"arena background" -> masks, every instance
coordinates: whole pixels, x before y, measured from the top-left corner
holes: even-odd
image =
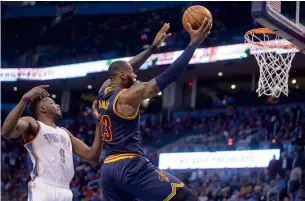
[[[148,47],[152,42],[156,33],[165,22],[170,22],[172,36],[167,39],[160,50],[161,55],[152,57],[137,74],[140,81],[147,81],[166,69],[173,60],[175,51],[183,50],[189,42],[188,35],[184,30],[181,21],[182,14],[189,6],[197,4],[203,5],[211,11],[214,20],[211,34],[201,46],[199,52],[177,82],[170,86],[164,93],[142,103],[141,108],[141,128],[145,153],[151,162],[159,166],[159,153],[184,153],[200,162],[194,152],[210,152],[209,168],[197,169],[195,161],[188,161],[188,168],[178,170],[165,168],[185,182],[197,195],[199,201],[218,200],[289,200],[297,201],[305,199],[304,180],[299,184],[290,177],[291,171],[299,166],[304,170],[304,152],[305,140],[303,132],[305,123],[305,93],[305,56],[297,52],[293,61],[289,79],[289,98],[283,95],[277,99],[263,96],[258,98],[256,91],[259,70],[256,60],[246,47],[238,45],[244,43],[244,33],[251,29],[261,27],[251,17],[251,2],[61,2],[33,2],[1,2],[1,123],[26,91],[37,85],[48,84],[51,95],[61,106],[65,118],[57,123],[68,128],[72,133],[90,145],[93,140],[95,127],[90,108],[102,82],[106,79],[107,73],[101,70],[93,73],[87,73],[88,62],[105,60],[100,69],[104,69],[113,59],[131,57]],[[3,201],[27,200],[27,183],[30,179],[31,163],[30,158],[22,144],[22,139],[8,140],[1,138],[1,192]],[[99,186],[100,166],[92,166],[75,157],[76,174],[71,184],[75,200],[100,201],[103,197]],[[271,151],[280,149],[276,159],[264,158],[271,163],[260,166],[249,166],[228,168],[217,166],[220,160],[226,160],[226,154],[221,154],[222,158],[214,158],[218,151],[264,150]],[[43,68],[59,66],[65,69],[59,78],[48,80],[54,72],[44,72]],[[76,72],[79,77],[71,78],[71,64],[86,64]],[[106,158],[103,152],[100,163]],[[22,71],[23,67],[31,70]],[[14,69],[21,69],[17,74]]]

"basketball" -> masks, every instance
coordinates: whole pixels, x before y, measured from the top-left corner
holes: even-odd
[[[185,29],[187,30],[187,23],[190,23],[193,29],[195,30],[199,28],[204,21],[205,17],[206,18],[212,19],[212,16],[210,12],[207,8],[204,7],[199,5],[195,5],[188,8],[184,13],[182,18],[182,22]]]

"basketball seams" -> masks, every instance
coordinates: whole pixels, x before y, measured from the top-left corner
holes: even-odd
[[[192,12],[196,13],[196,14],[199,14],[204,16],[208,18],[211,19],[211,17],[203,13],[200,13],[200,12],[196,12],[196,10],[194,10],[191,8]],[[198,10],[198,9],[197,9]],[[189,12],[189,11],[188,12]]]
[[[194,30],[195,29],[199,29],[203,22],[206,18],[212,20],[212,17],[210,12],[209,11],[209,10],[202,6],[198,5],[195,6],[192,6],[185,10],[185,11],[182,18],[183,25],[186,30],[187,30],[187,23],[190,23]]]
[[[202,13],[195,11],[200,9],[193,9],[193,7],[190,7],[191,11],[197,14],[203,15],[204,16],[212,20],[211,16],[209,16],[203,13]]]
[[[190,23],[189,15],[188,14],[184,14],[183,16],[183,20],[185,15],[185,19],[186,23],[184,24]],[[186,28],[186,27],[185,26],[185,28]]]
[[[188,14],[192,16],[193,19],[197,22],[198,26],[199,29],[201,25],[198,21],[192,14],[189,10],[187,10]]]
[[[188,22],[189,22],[188,16],[185,14],[183,16],[183,25],[187,23]],[[186,18],[187,18],[187,19],[186,20]],[[185,28],[186,28],[186,27],[185,26]]]

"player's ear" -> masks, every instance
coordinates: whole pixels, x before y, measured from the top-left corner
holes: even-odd
[[[120,77],[125,80],[127,79],[127,75],[123,72],[125,71],[120,71]]]
[[[46,113],[47,111],[46,107],[42,106],[39,106],[39,111],[42,113]]]

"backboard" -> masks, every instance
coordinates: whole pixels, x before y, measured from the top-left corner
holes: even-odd
[[[283,38],[296,45],[299,50],[305,53],[305,1],[256,1],[252,3],[252,9],[251,13],[253,18],[259,23],[263,26],[271,30]]]

